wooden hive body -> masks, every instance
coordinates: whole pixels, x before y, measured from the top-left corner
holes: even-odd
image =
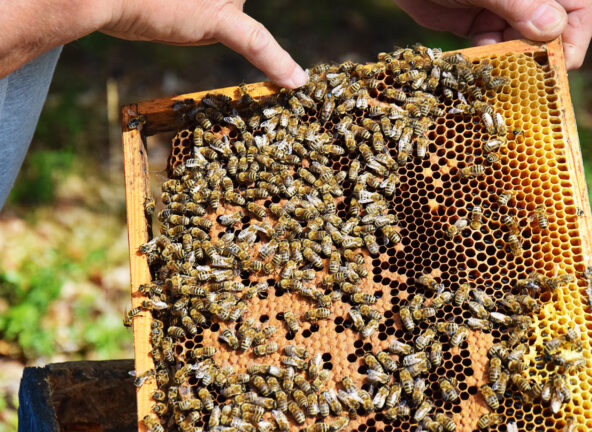
[[[473,61],[488,59],[495,67],[495,73],[510,78],[510,84],[502,93],[485,96],[505,117],[507,124],[521,132],[509,139],[506,152],[495,167],[488,166],[485,179],[458,180],[458,171],[472,162],[482,163],[481,142],[485,133],[482,127],[459,115],[447,114],[430,131],[429,158],[402,168],[402,182],[393,201],[403,242],[393,248],[380,246],[380,256],[373,258],[370,276],[362,284],[362,292],[381,295],[376,307],[386,317],[378,331],[365,341],[349,329],[346,304],[336,304],[332,319],[315,325],[306,324],[292,341],[322,355],[325,366],[337,377],[348,375],[361,385],[364,353],[385,348],[393,337],[407,341],[397,316],[402,300],[422,290],[412,281],[421,270],[427,269],[453,290],[466,279],[484,288],[487,293],[495,296],[535,270],[551,276],[556,272],[581,273],[590,263],[592,224],[575,121],[572,109],[561,43],[535,44],[522,41],[513,41],[496,45],[462,50],[462,54]],[[144,201],[149,192],[149,176],[146,140],[151,135],[183,129],[172,107],[175,102],[191,99],[199,101],[209,93],[220,93],[236,99],[241,96],[237,86],[125,106],[123,110],[123,140],[131,270],[132,307],[138,307],[144,299],[137,289],[152,278],[145,256],[138,253],[138,248],[150,238],[149,225],[144,213]],[[458,431],[475,430],[479,416],[489,410],[476,390],[486,382],[488,349],[501,335],[494,330],[486,335],[472,331],[466,343],[445,353],[443,366],[429,374],[427,394],[438,394],[437,379],[444,374],[458,379],[461,403],[438,402],[438,408],[454,416]],[[582,333],[585,358],[592,355],[592,329],[588,323],[591,311],[587,301],[585,280],[579,279],[544,299],[546,304],[535,317],[535,330],[530,357],[536,367],[544,341],[553,336],[539,331],[545,328],[560,334],[567,325],[578,327]],[[553,415],[548,407],[508,398],[497,411],[516,421],[520,430],[559,430],[568,416],[573,416],[580,431],[592,429],[592,407],[589,402],[592,383],[592,371],[569,374],[573,397],[560,413]],[[280,315],[288,309],[302,315],[310,305],[275,287],[266,298],[254,298],[248,314],[259,322],[277,326],[281,337],[286,334]],[[256,359],[252,354],[238,355],[216,341],[219,324],[214,324],[183,344],[181,351],[201,344],[218,346],[216,359],[242,370]],[[136,370],[141,372],[154,367],[149,339],[151,315],[145,312],[133,322]],[[509,254],[503,238],[498,214],[511,213],[518,218],[524,239],[524,256],[516,258]],[[474,205],[483,206],[487,220],[482,228],[455,239],[448,239],[442,232],[458,218],[468,217]],[[348,430],[409,430],[411,425],[404,421],[397,425],[385,423],[382,415],[373,415],[352,420]],[[178,164],[189,154],[191,135],[190,131],[176,135],[170,165]],[[155,383],[150,380],[137,391],[139,420],[150,412]],[[529,219],[539,204],[548,208],[550,227],[541,231]],[[278,89],[266,83],[248,85],[252,97],[263,97],[276,93]],[[448,305],[437,317],[444,320],[471,316],[467,310]],[[146,115],[147,122],[140,130],[127,128],[129,120],[139,115]],[[504,190],[516,193],[509,206],[498,206],[497,199]],[[334,169],[347,169],[351,161],[346,155],[334,161]],[[280,354],[273,354],[268,361],[279,364]],[[344,213],[345,204],[338,205],[338,214]]]

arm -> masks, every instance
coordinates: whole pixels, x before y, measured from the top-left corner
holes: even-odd
[[[45,52],[51,49],[79,38],[101,27],[107,19],[98,13],[92,12],[92,1],[88,0],[73,1],[63,0],[18,0],[9,2],[0,2],[0,78],[4,77]]]
[[[547,41],[562,35],[566,61],[568,69],[575,69],[582,66],[592,34],[592,0],[394,0],[397,4],[421,25],[438,30],[450,31],[461,36],[469,36],[474,44],[481,45],[524,37],[538,41]]]
[[[11,2],[0,2],[0,79],[44,52],[98,30],[119,38],[133,40],[154,41],[178,45],[199,45],[220,42],[244,56],[278,85],[293,88],[304,84],[307,79],[306,74],[279,45],[265,27],[242,12],[243,0],[93,0],[18,0]]]

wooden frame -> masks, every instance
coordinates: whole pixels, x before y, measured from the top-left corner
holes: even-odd
[[[199,101],[208,94],[214,93],[227,95],[235,99],[240,96],[238,87],[229,87],[215,90],[187,94],[124,106],[122,110],[123,149],[124,155],[126,197],[131,278],[132,307],[138,307],[144,299],[138,291],[139,286],[150,281],[151,277],[145,256],[138,253],[138,247],[149,239],[148,225],[144,212],[144,202],[149,193],[148,163],[145,137],[161,133],[176,130],[182,126],[179,122],[172,108],[174,102],[189,99]],[[576,125],[569,91],[561,41],[559,39],[545,44],[517,40],[494,45],[471,48],[458,51],[470,58],[529,52],[546,56],[550,66],[556,72],[558,103],[561,110],[561,127],[564,132],[566,148],[566,158],[571,179],[577,187],[573,197],[576,206],[584,210],[586,216],[580,219],[580,228],[583,251],[592,251],[592,222]],[[154,367],[150,351],[149,337],[151,320],[150,314],[144,313],[134,321],[135,370],[142,372]],[[151,401],[150,395],[156,387],[154,381],[149,381],[137,390],[137,399],[139,430],[145,431],[140,419],[150,413]],[[255,97],[263,97],[276,93],[279,89],[272,84],[264,82],[247,85],[250,94]],[[148,122],[140,130],[127,128],[128,122],[135,117],[144,115]]]

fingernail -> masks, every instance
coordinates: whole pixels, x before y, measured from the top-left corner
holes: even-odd
[[[290,78],[291,87],[295,88],[300,87],[307,83],[308,81],[308,75],[301,67],[297,65],[297,66],[294,70],[292,75]]]
[[[538,30],[542,32],[546,32],[551,31],[555,29],[561,24],[564,15],[562,10],[558,9],[558,8],[548,4],[543,4],[536,9],[532,16],[530,20],[533,26]]]

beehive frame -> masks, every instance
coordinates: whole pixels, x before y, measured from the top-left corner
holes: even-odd
[[[149,239],[149,228],[144,212],[144,201],[149,192],[148,161],[146,147],[146,138],[152,135],[172,131],[181,127],[172,108],[173,102],[188,99],[199,100],[209,93],[219,93],[238,98],[240,93],[236,86],[223,89],[188,94],[125,106],[123,110],[123,142],[131,276],[132,306],[137,308],[143,299],[137,288],[142,284],[150,281],[151,277],[146,258],[137,252],[140,245]],[[564,161],[568,172],[560,173],[561,181],[571,185],[572,195],[567,197],[569,208],[583,210],[583,217],[579,217],[574,213],[569,215],[579,232],[577,238],[568,240],[577,243],[579,261],[574,263],[575,269],[580,272],[590,263],[584,261],[587,256],[592,254],[590,235],[592,224],[576,127],[571,102],[561,43],[557,40],[546,44],[539,44],[523,41],[515,41],[489,46],[466,49],[459,52],[470,59],[498,57],[508,54],[531,53],[538,62],[546,64],[553,75],[555,83],[552,93],[548,96],[554,98],[559,111],[559,124],[553,124],[553,133],[563,135],[563,150],[555,153]],[[153,368],[153,363],[150,354],[149,332],[151,320],[149,314],[144,314],[134,320],[134,333],[136,370],[141,372]],[[152,402],[150,396],[156,385],[150,381],[138,389],[138,419],[149,413]],[[262,97],[278,92],[277,88],[267,83],[258,83],[247,86],[253,97]],[[147,122],[140,130],[127,128],[129,120],[139,115],[146,115]],[[590,422],[592,408],[584,408],[585,419]],[[580,282],[579,292],[584,300],[584,286]],[[468,342],[479,344],[475,338]],[[138,430],[145,430],[140,422]],[[589,429],[592,424],[585,423]],[[587,305],[586,315],[590,312]]]

